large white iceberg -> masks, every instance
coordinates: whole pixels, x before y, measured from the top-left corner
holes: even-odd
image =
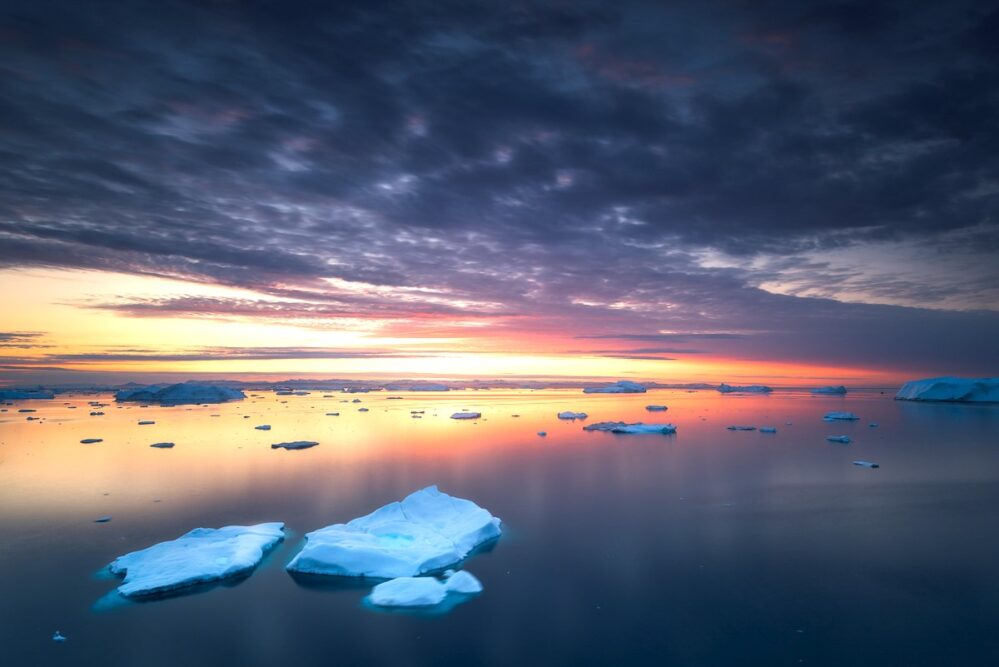
[[[583,389],[583,393],[646,393],[647,389],[642,385],[634,382],[624,380],[620,380],[610,385],[595,387],[587,387]]]
[[[847,394],[847,388],[842,385],[837,386],[826,386],[812,389],[810,393],[821,395],[843,395]]]
[[[449,593],[468,595],[480,593],[483,589],[479,580],[464,570],[452,574],[443,580],[432,577],[403,577],[392,579],[375,586],[368,598],[371,603],[379,606],[396,607],[424,607],[437,605],[444,601]]]
[[[907,382],[898,392],[895,397],[896,400],[965,402],[999,402],[999,378],[978,378],[938,377]]]
[[[197,584],[212,582],[248,573],[257,566],[267,551],[283,539],[283,522],[273,522],[247,526],[228,526],[216,529],[197,528],[174,540],[159,543],[145,549],[129,553],[114,560],[108,567],[113,574],[125,576],[117,591],[127,597],[154,595]]]
[[[773,391],[769,386],[760,385],[738,386],[733,386],[723,383],[716,389],[721,393],[769,393]]]
[[[211,385],[192,382],[186,382],[170,385],[152,385],[135,388],[122,389],[116,393],[115,400],[119,402],[133,402],[156,403],[172,405],[212,403],[218,403],[244,399],[245,395],[241,390],[221,385]]]
[[[334,524],[307,534],[307,543],[287,566],[288,571],[303,573],[361,577],[391,578],[416,576],[442,570],[458,563],[476,547],[499,537],[501,533],[501,520],[469,500],[453,497],[430,486],[345,524]]]

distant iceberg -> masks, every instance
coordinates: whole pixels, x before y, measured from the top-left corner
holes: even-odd
[[[113,574],[125,576],[117,591],[127,597],[149,596],[162,593],[188,586],[216,581],[248,573],[258,565],[266,552],[283,539],[283,523],[274,522],[247,526],[228,526],[217,529],[197,528],[174,540],[159,543],[145,549],[129,553],[114,560],[108,567]]]
[[[744,425],[731,425],[727,427],[727,430],[736,431],[752,431],[758,428],[754,426]]]
[[[967,402],[999,402],[999,378],[978,378],[936,377],[907,382],[898,392],[895,397],[896,400],[925,401]]]
[[[464,571],[454,573],[442,580],[432,577],[399,577],[377,585],[373,589],[367,600],[375,605],[390,607],[424,607],[435,606],[444,601],[449,593],[464,595],[476,594],[483,590],[481,583],[471,574]]]
[[[477,419],[481,417],[481,413],[468,411],[461,412],[457,412],[452,414],[450,418],[457,420],[468,420]]]
[[[217,403],[244,399],[245,395],[242,391],[234,388],[220,385],[211,385],[192,382],[186,382],[170,385],[152,385],[135,388],[122,389],[116,393],[115,400],[119,402],[133,402],[156,403],[171,405]]]
[[[837,386],[828,386],[811,389],[811,394],[828,395],[843,395],[847,394],[847,388],[842,385]]]
[[[583,389],[583,393],[646,393],[647,389],[642,385],[634,382],[621,380],[609,385],[594,387],[587,387]]]
[[[672,434],[676,432],[677,427],[672,424],[654,424],[615,422],[600,422],[583,427],[583,431],[590,431],[607,432],[619,434]]]
[[[437,383],[415,383],[410,385],[402,384],[390,384],[385,386],[385,389],[392,391],[412,391],[416,392],[421,391],[450,391],[450,387],[446,385]]]
[[[401,501],[388,504],[368,515],[357,518],[345,524],[336,524],[308,533],[305,546],[286,567],[291,572],[342,576],[387,578],[410,577],[431,573],[456,565],[477,547],[499,537],[501,533],[501,520],[469,500],[453,497],[431,486],[411,494]]]
[[[587,413],[580,412],[566,411],[562,411],[557,414],[557,418],[561,420],[583,420],[588,417]]]
[[[733,386],[723,383],[716,389],[721,393],[769,393],[773,391],[771,387],[760,385],[738,386]]]
[[[292,441],[290,442],[275,443],[271,445],[272,449],[282,448],[288,450],[298,450],[310,448],[318,445],[320,442],[312,441]]]
[[[664,405],[648,405],[644,407],[647,411],[654,412],[664,412],[668,410],[668,407]]]
[[[848,444],[852,442],[851,438],[846,435],[840,435],[836,436],[827,436],[826,439],[827,441],[832,442],[843,444]]]
[[[860,419],[860,417],[851,412],[832,411],[827,413],[823,416],[823,420],[828,422],[837,421],[856,421]]]
[[[762,433],[772,434],[777,433],[777,428],[770,426],[759,427],[759,432]]]
[[[881,466],[877,463],[863,460],[856,460],[852,462],[854,465],[871,468],[878,468]]]
[[[53,392],[41,389],[0,389],[0,400],[46,399],[53,399],[55,396]]]

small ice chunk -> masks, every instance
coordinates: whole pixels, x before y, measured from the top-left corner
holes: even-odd
[[[67,637],[63,635],[58,629],[52,636],[52,641],[59,642],[65,642],[67,639]]]
[[[151,425],[155,424],[155,421],[151,420],[140,420],[139,422],[138,420],[138,425]]]
[[[434,577],[399,577],[376,585],[372,590],[369,596],[370,602],[379,606],[402,607],[423,607],[434,606],[444,601],[448,591],[446,586]]]
[[[588,415],[582,412],[562,411],[557,414],[557,418],[563,420],[582,420],[586,419]]]
[[[174,540],[159,543],[145,549],[129,553],[114,560],[108,568],[115,575],[124,575],[124,581],[118,588],[119,593],[127,597],[152,595],[192,585],[220,580],[247,573],[257,566],[267,551],[283,539],[283,523],[273,522],[247,526],[227,526],[219,529],[197,528]]]
[[[477,412],[467,411],[462,411],[453,413],[450,418],[458,420],[468,420],[477,419],[481,417],[481,413]]]
[[[668,410],[668,407],[664,405],[648,405],[644,407],[647,411],[654,412],[663,412]]]
[[[855,421],[860,419],[860,417],[851,412],[832,411],[827,413],[823,416],[823,420],[828,421]]]
[[[176,445],[172,442],[161,442],[157,443],[150,444],[150,447],[164,449],[172,448]]]
[[[103,442],[103,438],[87,438],[80,440],[81,445],[82,444],[91,444]]]
[[[731,425],[726,428],[732,431],[750,431],[757,430],[757,427],[753,426],[741,425]]]
[[[292,441],[290,442],[275,443],[271,445],[271,449],[283,448],[287,450],[297,450],[310,448],[318,445],[320,442],[312,441]]]
[[[836,436],[827,436],[826,440],[830,442],[840,443],[844,444],[848,444],[852,441],[850,437],[846,435],[840,435]]]
[[[341,414],[338,412],[330,412],[326,413],[326,416],[338,416]]]
[[[357,518],[345,524],[334,524],[309,533],[304,547],[287,566],[288,571],[316,574],[389,578],[412,577],[445,569],[459,563],[476,547],[499,537],[501,533],[501,520],[473,502],[443,493],[434,485],[411,494],[401,501],[390,503],[365,516]]]
[[[107,523],[111,521],[113,516],[109,515],[105,515],[98,518],[94,520],[94,523]]]
[[[363,407],[358,409],[358,412],[368,412],[369,410],[369,408],[368,408]]]
[[[759,432],[762,433],[771,433],[769,434],[777,433],[777,428],[772,426],[764,426],[759,428]]]
[[[723,383],[716,389],[721,393],[770,393],[773,391],[771,387],[762,385],[733,386]]]
[[[544,431],[541,431],[537,432],[537,435],[541,437],[546,437],[547,435],[548,434]]]
[[[264,424],[253,427],[257,430],[268,431],[272,429],[271,425],[267,424]]]
[[[462,570],[450,574],[445,581],[446,588],[450,592],[465,594],[475,594],[483,591],[483,587],[480,581],[473,575],[466,571]]]
[[[854,465],[871,468],[878,468],[881,466],[877,463],[863,460],[856,460],[852,462]]]

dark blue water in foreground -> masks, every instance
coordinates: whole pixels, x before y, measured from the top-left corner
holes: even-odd
[[[0,417],[0,665],[198,666],[203,665],[999,665],[999,407],[899,403],[877,393],[817,398],[803,394],[748,397],[665,391],[639,396],[583,396],[575,392],[493,392],[385,399],[384,393],[361,397],[370,412],[319,394],[199,408],[106,408],[106,417],[87,417],[86,396],[18,404]],[[486,586],[483,594],[443,615],[375,612],[361,604],[372,582],[296,582],[283,569],[309,530],[350,519],[433,482],[451,494],[471,498],[504,520],[506,532],[495,548],[464,563]],[[119,603],[112,594],[115,581],[96,575],[114,556],[176,537],[194,527],[285,520],[290,536],[249,579],[151,603]],[[672,421],[680,426],[676,436],[619,436],[581,432],[581,423],[559,423],[554,412],[570,409],[590,412],[590,420]],[[270,441],[319,439],[321,446],[300,452],[272,451]],[[861,421],[834,425],[820,420],[827,410],[852,410]],[[460,407],[484,412],[479,423],[455,423],[446,417]],[[775,425],[776,435],[726,431],[728,424]],[[826,435],[849,434],[852,445],[828,444]],[[650,402],[670,405],[667,415],[645,413]],[[877,471],[850,465],[855,458],[879,462]],[[21,407],[35,407],[41,420],[27,423]],[[149,449],[148,443],[175,440],[173,450]],[[70,639],[61,645],[49,639],[57,628]],[[84,437],[104,437],[103,444],[80,445]],[[411,409],[427,409],[423,420],[409,419]],[[253,431],[258,423],[272,423],[272,432]],[[104,513],[115,517],[109,524],[92,523]]]

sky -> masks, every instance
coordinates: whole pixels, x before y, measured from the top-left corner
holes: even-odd
[[[0,383],[65,382],[164,375],[442,377],[627,377],[679,382],[724,381],[891,383],[926,375],[999,376],[999,11],[989,2],[767,2],[407,1],[403,2],[6,0],[0,10]]]

